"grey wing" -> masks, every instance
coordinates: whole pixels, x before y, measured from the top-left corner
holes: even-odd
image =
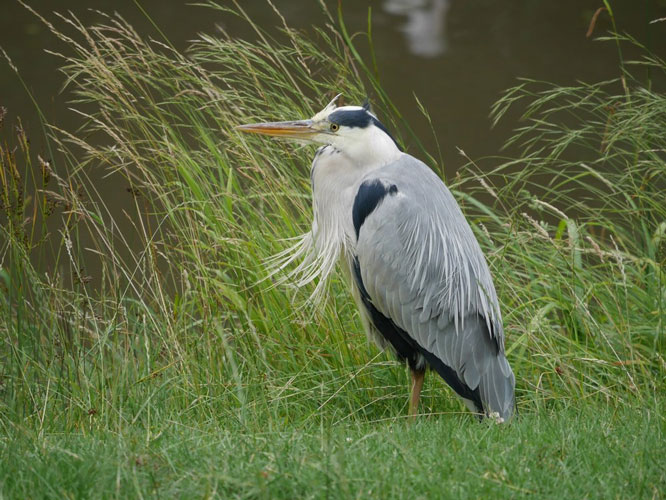
[[[416,343],[421,354],[460,395],[475,402],[486,413],[496,412],[506,420],[513,412],[515,379],[504,353],[504,337],[497,297],[489,270],[477,240],[450,192],[439,178],[424,164],[410,156],[404,154],[400,160],[381,169],[365,179],[363,185],[382,185],[386,194],[374,206],[370,203],[359,217],[359,204],[355,203],[354,221],[357,237],[355,251],[359,278],[374,307],[407,334]],[[364,190],[358,189],[357,202]],[[455,385],[462,384],[463,390]]]

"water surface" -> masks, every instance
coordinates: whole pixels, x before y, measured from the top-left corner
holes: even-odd
[[[431,115],[447,170],[452,171],[463,162],[457,153],[458,146],[475,158],[495,154],[515,123],[506,123],[491,131],[488,116],[491,105],[503,90],[516,83],[517,77],[526,77],[566,84],[612,78],[618,76],[618,54],[613,44],[597,42],[585,37],[592,14],[603,3],[598,0],[474,0],[343,0],[344,17],[351,31],[365,30],[369,7],[372,11],[374,45],[382,82],[391,98],[430,148],[434,149],[435,140],[415,104],[414,95],[419,98]],[[36,18],[15,0],[3,0],[0,20],[0,45],[8,52],[48,118],[64,128],[73,129],[80,120],[67,109],[67,95],[59,93],[63,80],[57,70],[58,60],[43,50],[63,48]],[[253,36],[245,23],[234,17],[178,1],[141,0],[140,4],[177,47],[182,48],[199,32],[214,33],[220,25],[235,36],[246,38]],[[666,1],[621,0],[613,3],[619,29],[627,31],[650,43],[653,49],[666,50],[666,22],[649,24],[649,20],[666,16]],[[0,103],[9,109],[11,116],[21,115],[34,136],[39,127],[34,107],[20,83],[3,64],[0,73]],[[291,27],[307,30],[325,21],[318,1],[273,0]],[[79,0],[26,0],[34,9],[50,17],[53,10],[73,12],[84,24],[100,21],[100,15],[89,8],[92,2]],[[95,0],[93,8],[108,12],[117,12],[136,26],[139,32],[156,35],[155,30],[133,1]],[[279,25],[280,20],[264,0],[241,1],[243,7],[257,23],[269,29]],[[609,17],[604,12],[598,19],[595,34],[602,35],[610,29]],[[338,1],[326,1],[334,12]],[[650,41],[646,35],[649,25],[652,31]]]
[[[433,155],[441,156],[435,149],[438,142],[447,177],[467,161],[458,153],[458,147],[475,159],[497,154],[517,123],[508,119],[492,130],[489,118],[490,107],[503,90],[517,83],[518,76],[548,81],[566,85],[581,81],[593,82],[617,77],[619,73],[617,49],[613,43],[595,41],[586,35],[591,18],[602,2],[598,0],[343,0],[344,19],[350,31],[365,31],[371,7],[374,45],[381,81],[389,96]],[[67,50],[35,17],[15,0],[0,0],[0,43],[18,68],[27,86],[49,121],[67,130],[75,130],[80,124],[80,117],[68,109],[69,93],[61,92],[63,77],[58,71],[59,60],[44,50]],[[139,0],[143,8],[177,48],[184,49],[199,32],[214,33],[220,28],[239,38],[252,38],[248,24],[236,17],[181,1]],[[61,0],[26,0],[35,10],[54,20],[53,11],[72,11],[84,25],[103,21],[102,15],[88,7],[111,13],[117,12],[134,25],[139,33],[159,38],[159,34],[134,2],[127,0]],[[619,29],[631,33],[662,55],[666,55],[666,22],[647,24],[650,20],[666,17],[666,0],[620,0],[612,2]],[[2,60],[0,64],[0,104],[10,111],[5,123],[12,123],[16,116],[21,116],[34,152],[47,157],[37,111],[22,85]],[[307,30],[326,21],[318,1],[272,0],[292,28]],[[97,186],[112,212],[120,212],[131,200],[126,181],[117,176],[103,179]],[[265,0],[248,0],[241,3],[246,12],[259,24],[269,30],[276,30],[282,22]],[[594,34],[603,36],[610,28],[609,15],[601,13]],[[431,115],[435,136],[416,106],[415,94]],[[338,1],[323,0],[334,12]],[[360,48],[368,48],[360,36],[358,41]],[[406,143],[407,150],[415,151],[415,145]],[[275,119],[301,118],[276,116]]]

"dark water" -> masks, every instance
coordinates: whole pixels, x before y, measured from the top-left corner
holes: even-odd
[[[368,7],[372,8],[373,40],[382,83],[388,94],[426,146],[436,156],[435,139],[415,103],[415,94],[430,113],[441,149],[445,172],[450,175],[466,162],[456,151],[461,147],[472,159],[495,155],[518,123],[508,120],[491,130],[488,115],[492,104],[503,90],[515,84],[519,76],[565,84],[614,78],[619,75],[617,50],[614,44],[597,42],[585,37],[590,20],[602,0],[342,0],[345,20],[349,31],[364,31],[367,25]],[[67,130],[75,130],[80,124],[80,118],[68,109],[69,94],[60,92],[64,79],[58,71],[59,60],[44,50],[66,50],[32,14],[14,0],[0,0],[0,43],[19,70],[25,83],[49,121]],[[235,37],[252,38],[245,23],[232,16],[177,1],[139,0],[141,5],[176,47],[182,49],[200,32],[216,33],[219,25]],[[648,24],[650,20],[666,17],[666,0],[618,0],[612,2],[619,30],[630,32],[663,56],[666,52],[666,22]],[[139,33],[158,37],[155,29],[133,1],[26,0],[35,10],[54,20],[53,10],[74,13],[84,25],[102,21],[101,16],[90,8],[119,13],[134,25]],[[20,115],[31,140],[33,153],[47,157],[38,115],[29,95],[5,62],[0,59],[0,104],[10,111],[4,123],[11,123]],[[272,0],[291,27],[306,30],[325,21],[318,1]],[[132,202],[125,190],[126,182],[117,176],[104,178],[97,186],[111,212],[120,212],[124,204]],[[255,22],[273,30],[282,23],[264,0],[239,1]],[[600,36],[610,29],[609,17],[604,12],[597,22],[595,34]],[[323,0],[334,13],[338,0]],[[94,263],[88,262],[88,273],[99,274]]]
[[[366,27],[368,8],[372,7],[373,37],[381,79],[389,95],[431,150],[435,142],[425,121],[417,110],[413,96],[417,95],[431,114],[448,173],[464,162],[455,149],[460,147],[473,158],[496,154],[515,123],[507,123],[490,131],[489,109],[502,90],[516,83],[516,77],[527,77],[565,84],[611,78],[618,75],[618,54],[613,44],[596,42],[585,36],[592,14],[603,4],[600,0],[343,0],[344,15],[350,31],[362,30]],[[48,119],[67,129],[75,128],[80,121],[67,107],[68,96],[61,93],[62,77],[58,72],[58,59],[43,52],[47,48],[58,50],[62,47],[38,20],[15,0],[0,0],[0,44],[13,60]],[[182,48],[199,32],[215,32],[218,24],[237,37],[251,37],[246,25],[233,17],[177,1],[140,0],[140,4],[178,48]],[[666,48],[666,22],[647,24],[651,20],[666,16],[666,0],[620,0],[612,2],[619,28],[637,36],[662,54]],[[155,35],[155,30],[133,1],[26,0],[34,9],[50,18],[53,11],[72,11],[84,24],[99,21],[100,17],[91,7],[108,12],[118,12],[135,25],[139,32]],[[10,109],[9,120],[19,114],[24,120],[26,129],[32,132],[33,145],[40,148],[38,116],[22,85],[2,61],[0,67],[0,104]],[[291,27],[305,29],[324,22],[319,1],[273,0]],[[260,24],[270,29],[281,23],[265,0],[246,0],[240,4]],[[595,33],[601,35],[610,29],[609,15],[603,13],[598,20]],[[330,9],[335,12],[337,1],[325,0]]]

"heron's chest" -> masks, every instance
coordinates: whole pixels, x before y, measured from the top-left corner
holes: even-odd
[[[345,253],[353,251],[355,240],[352,217],[352,212],[354,197],[361,180],[361,174],[358,170],[344,155],[333,148],[329,146],[319,150],[312,167],[311,176],[313,195],[313,206],[314,216],[313,227],[318,240],[322,239],[328,242],[335,240],[344,247]]]

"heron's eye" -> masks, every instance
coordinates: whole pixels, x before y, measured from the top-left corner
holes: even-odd
[[[337,132],[339,129],[339,125],[335,123],[331,123],[330,127],[330,131],[335,132]]]

